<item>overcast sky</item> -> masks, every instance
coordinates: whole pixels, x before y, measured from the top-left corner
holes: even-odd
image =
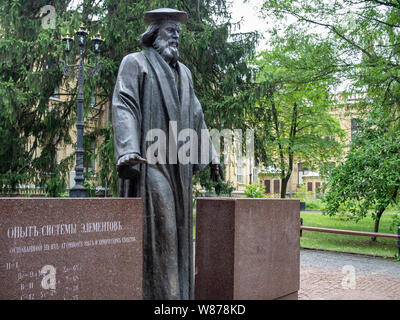
[[[266,0],[249,0],[245,1],[241,0],[227,0],[231,5],[229,9],[232,14],[232,22],[237,22],[242,20],[240,32],[246,32],[257,31],[264,35],[264,39],[261,39],[256,48],[258,52],[262,50],[267,48],[268,39],[267,34],[267,29],[273,26],[268,20],[268,18],[262,18],[260,14],[262,5]],[[320,33],[324,33],[327,31],[321,27],[314,27],[312,31]],[[77,4],[82,0],[73,0],[72,8],[76,8]],[[348,83],[344,82],[340,90],[344,90]],[[293,18],[294,19],[289,18],[290,23],[292,23],[297,19]]]
[[[233,22],[242,21],[240,32],[245,32],[258,31],[264,33],[267,29],[268,23],[264,20],[260,18],[260,9],[262,5],[265,0],[249,0],[245,2],[242,0],[226,0],[231,3],[230,10],[232,14],[232,18]],[[75,9],[82,0],[73,0],[70,7]],[[264,46],[265,41],[261,41],[258,47],[258,51],[266,46]]]
[[[241,0],[228,0],[233,3],[231,9],[233,23],[242,19],[242,22],[240,32],[246,32],[257,31],[265,35],[268,27],[268,22],[260,17],[260,10],[265,0],[249,0],[245,2]],[[260,41],[258,45],[257,50],[261,50],[266,47],[265,43],[266,43],[265,39]]]

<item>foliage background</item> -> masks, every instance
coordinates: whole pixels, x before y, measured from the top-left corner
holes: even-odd
[[[342,209],[350,212],[358,219],[364,218],[368,209],[373,209],[375,224],[374,230],[378,231],[380,217],[389,205],[397,202],[400,182],[397,167],[400,159],[398,134],[400,125],[399,111],[400,85],[399,71],[400,63],[400,40],[398,31],[400,26],[400,5],[399,1],[383,0],[337,0],[327,1],[305,0],[289,0],[277,1],[273,0],[264,2],[265,14],[274,19],[277,25],[289,17],[293,24],[308,31],[318,29],[324,36],[325,41],[329,41],[335,50],[337,76],[346,84],[344,98],[358,93],[359,100],[351,107],[358,111],[360,127],[358,136],[349,147],[350,151],[340,165],[325,172],[329,182],[329,187],[326,202],[327,213],[333,215]]]
[[[192,71],[196,93],[201,101],[208,125],[217,129],[224,124],[224,114],[217,107],[227,96],[231,96],[244,82],[249,71],[245,60],[254,53],[254,45],[258,35],[254,33],[244,34],[235,32],[236,25],[231,23],[225,0],[190,1],[104,0],[83,0],[76,10],[69,10],[71,0],[49,1],[12,0],[0,2],[0,191],[16,190],[19,185],[32,184],[43,187],[50,196],[59,196],[65,191],[67,171],[72,168],[74,155],[60,162],[56,161],[57,148],[72,143],[70,133],[75,121],[76,82],[64,81],[58,60],[63,58],[61,38],[67,33],[72,34],[82,24],[88,28],[89,38],[99,32],[105,40],[102,55],[104,67],[99,78],[85,80],[85,116],[89,115],[89,98],[96,92],[98,105],[105,107],[105,102],[111,99],[120,62],[126,54],[140,50],[137,40],[145,30],[142,18],[145,11],[161,7],[169,7],[185,10],[190,15],[189,23],[182,28],[180,49],[181,59]],[[112,141],[112,129],[108,126],[92,132],[86,132],[86,140],[92,135],[99,137],[102,142],[99,152],[100,159],[99,174],[101,184],[109,186],[116,195],[116,180]],[[57,19],[55,29],[42,29],[40,9],[47,4],[56,7]],[[61,85],[66,89],[64,99],[53,107],[48,106],[55,89]],[[92,62],[93,54],[87,49],[84,54],[87,61]],[[76,57],[76,49],[70,56]]]

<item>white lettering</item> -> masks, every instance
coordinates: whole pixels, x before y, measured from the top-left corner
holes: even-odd
[[[355,289],[356,287],[356,281],[355,270],[354,266],[350,265],[344,265],[342,269],[342,273],[345,274],[345,275],[342,280],[342,288],[345,289]]]
[[[166,136],[163,130],[159,129],[152,129],[147,132],[146,137],[146,142],[152,142],[152,144],[147,148],[146,153],[147,164],[166,164]],[[157,140],[154,139],[157,138]]]
[[[54,6],[50,5],[46,5],[42,7],[40,11],[41,14],[46,14],[42,19],[42,28],[47,29],[55,29],[56,27],[56,10]]]
[[[90,222],[81,224],[81,232],[83,233],[98,232],[111,232],[123,230],[123,228],[120,221],[108,221],[104,222]]]
[[[50,265],[45,265],[40,271],[44,276],[41,282],[41,285],[43,289],[48,290],[50,289],[55,290],[56,288],[56,269],[54,266]]]
[[[196,132],[192,129],[185,129],[180,131],[178,138],[179,141],[183,141],[185,142],[180,148],[178,154],[178,159],[181,164],[198,164],[198,136]]]
[[[23,227],[19,226],[15,226],[13,227],[8,228],[7,233],[7,237],[10,238],[16,239],[21,238],[36,237],[40,236],[36,226],[29,226]]]
[[[70,234],[76,234],[77,230],[77,228],[76,224],[59,224],[55,225],[48,225],[42,226],[41,231],[42,235],[45,236],[54,236]]]

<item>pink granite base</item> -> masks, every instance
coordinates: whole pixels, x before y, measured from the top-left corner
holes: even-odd
[[[296,299],[299,286],[299,222],[300,216],[298,200],[275,199],[244,199],[222,198],[198,198],[196,213],[195,299],[255,299]]]

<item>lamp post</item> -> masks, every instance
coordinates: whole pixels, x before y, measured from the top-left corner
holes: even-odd
[[[103,41],[98,33],[93,39],[92,37],[93,49],[95,56],[95,65],[84,65],[83,51],[86,45],[87,36],[88,34],[85,27],[81,26],[77,32],[75,33],[79,47],[79,54],[80,60],[79,64],[71,65],[67,62],[75,40],[68,35],[62,39],[65,45],[65,61],[60,61],[63,65],[63,72],[65,76],[72,77],[75,75],[75,69],[78,69],[78,84],[77,107],[77,120],[76,124],[77,132],[76,158],[75,175],[75,185],[70,191],[70,197],[88,197],[88,191],[84,185],[84,178],[83,173],[84,169],[83,162],[84,151],[83,144],[84,120],[84,90],[85,70],[88,76],[97,76],[102,66],[102,61],[98,62],[97,58],[101,51],[101,45]]]

